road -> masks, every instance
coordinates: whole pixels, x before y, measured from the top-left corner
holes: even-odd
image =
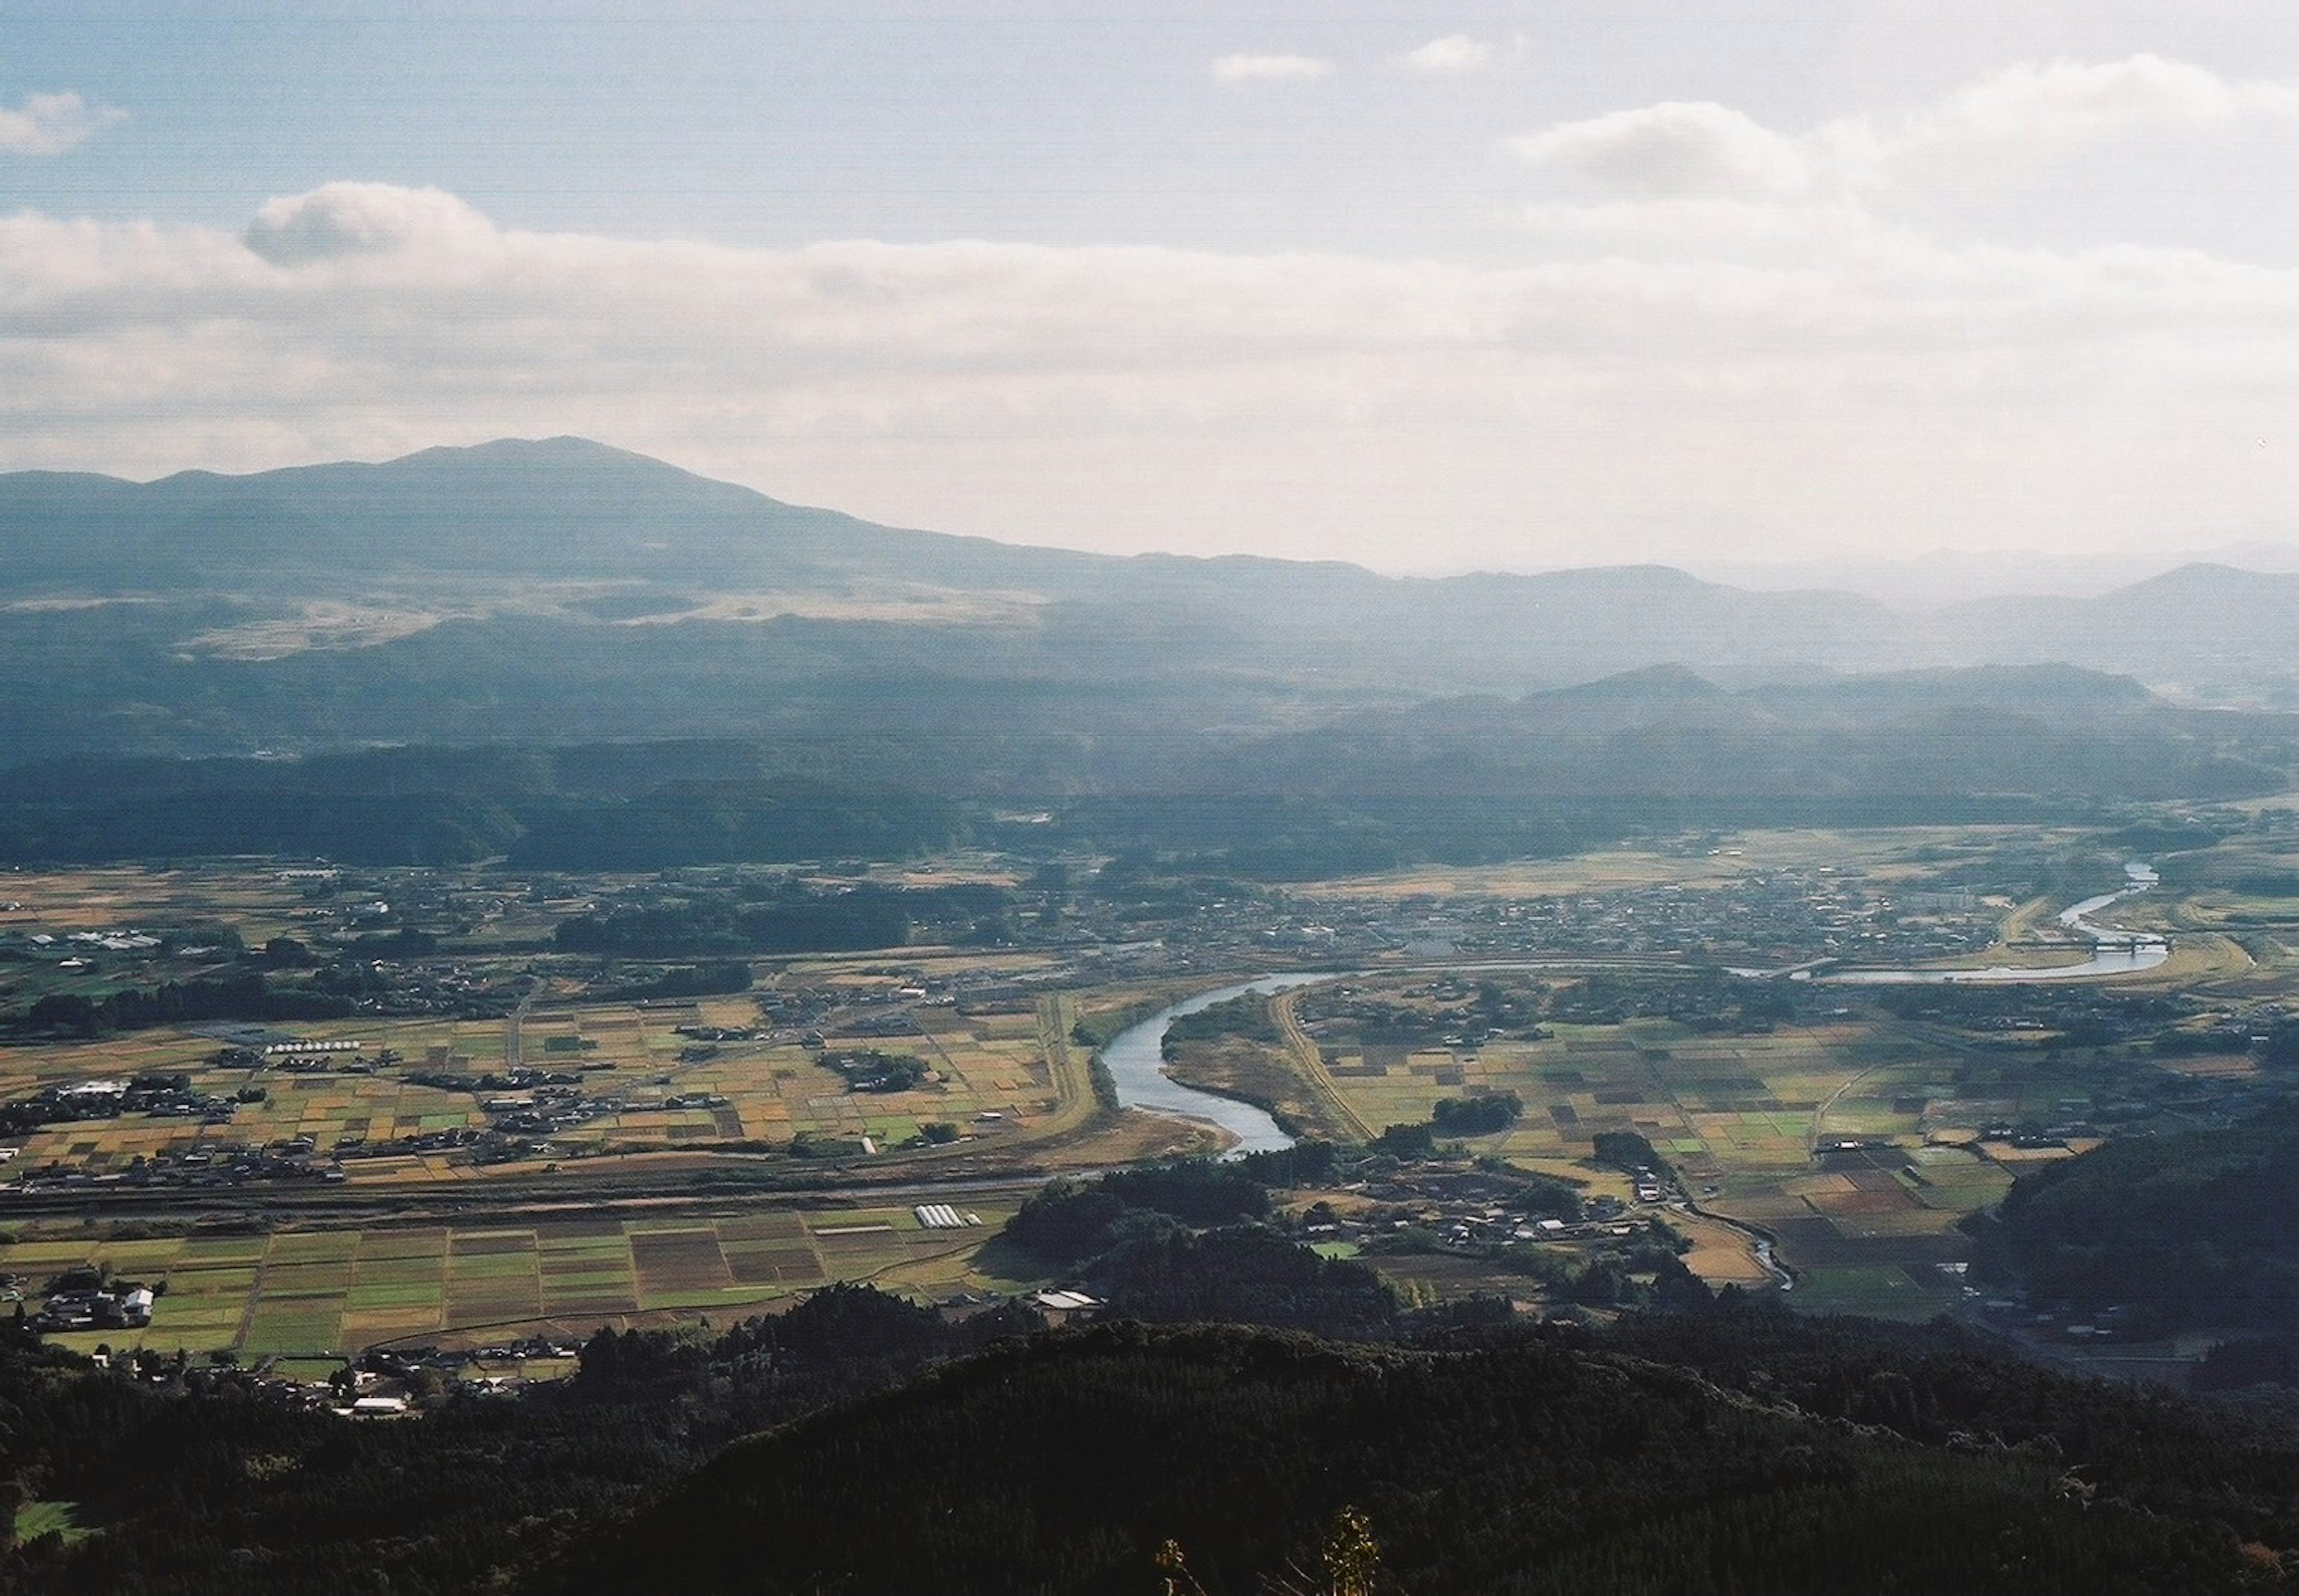
[[[1377,1133],[1347,1101],[1325,1067],[1321,1048],[1304,1030],[1298,1015],[1298,1004],[1305,988],[1295,988],[1274,994],[1270,1001],[1270,1012],[1303,1076],[1324,1098],[1329,1107],[1355,1130],[1361,1139],[1371,1141]]]
[[[543,985],[539,980],[527,993],[506,1018],[503,1046],[504,1068],[506,1073],[513,1073],[521,1068],[523,1056],[521,1035],[524,1018],[542,990]]]

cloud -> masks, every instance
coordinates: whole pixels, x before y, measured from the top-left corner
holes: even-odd
[[[2034,140],[2079,141],[2145,128],[2213,126],[2247,116],[2299,119],[2299,87],[2267,82],[2229,82],[2198,66],[2141,54],[2120,62],[2094,64],[2069,62],[2015,67],[1955,93],[1880,135],[1886,145],[2001,144]]]
[[[1462,33],[1436,37],[1399,57],[1400,63],[1411,71],[1435,75],[1445,75],[1473,72],[1487,68],[1494,60],[1495,47],[1490,43]]]
[[[1335,64],[1324,58],[1290,54],[1231,54],[1216,58],[1208,68],[1215,79],[1224,82],[1257,81],[1298,81],[1321,79],[1332,75]]]
[[[419,249],[467,254],[493,247],[498,238],[489,220],[460,198],[436,188],[413,189],[378,183],[336,182],[296,196],[270,200],[261,205],[244,237],[249,249],[276,264],[295,265]]]
[[[1790,134],[1765,127],[1739,111],[1711,102],[1668,102],[1565,123],[1506,142],[1509,149],[1534,169],[1604,194],[1625,197],[1813,198],[1829,200],[1886,191],[1905,180],[1988,183],[2001,176],[2006,164],[2025,170],[2047,157],[2134,132],[2220,127],[2247,119],[2299,121],[2299,86],[2259,81],[2230,82],[2201,67],[2142,54],[2120,62],[2017,66],[1968,86],[1930,104],[1895,116],[1855,115]]]
[[[66,152],[106,128],[125,120],[127,112],[102,104],[90,105],[76,92],[29,95],[17,109],[0,108],[0,153],[47,157]]]
[[[1689,196],[1556,207],[1527,232],[1521,263],[1473,265],[1324,254],[851,241],[776,249],[515,230],[440,191],[335,183],[265,204],[245,229],[0,215],[0,462],[155,475],[192,465],[236,470],[514,436],[588,435],[793,498],[893,522],[1080,546],[1259,552],[1399,564],[1527,565],[1697,556],[1714,526],[1762,527],[1772,553],[1965,544],[2096,548],[2287,524],[2299,470],[2289,448],[2258,449],[2264,418],[2299,411],[2299,270],[2240,265],[2180,250],[2042,251],[1940,244],[1847,205]]]
[[[1798,141],[1771,131],[1738,111],[1710,102],[1669,102],[1558,125],[1535,136],[1512,140],[1509,147],[1526,162],[1608,191],[1655,197],[1693,195],[1782,195],[1802,192],[1813,181],[1813,159]]]

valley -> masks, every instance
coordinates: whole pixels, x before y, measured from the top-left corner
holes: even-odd
[[[1417,1155],[1431,1173],[1491,1168],[1562,1183],[1594,1218],[1564,1232],[1398,1172],[1299,1194],[1288,1211],[1421,1301],[1494,1293],[1553,1312],[1573,1258],[1650,1218],[1681,1237],[1695,1274],[1820,1311],[1985,1317],[1963,1221],[2000,1200],[2018,1175],[2121,1135],[2230,1123],[2274,1094],[2254,1038],[2272,1023],[2299,914],[2253,893],[2299,860],[2299,836],[2266,809],[2170,860],[2170,884],[2119,905],[2119,926],[2171,935],[2182,961],[2111,979],[1872,988],[1831,982],[1832,968],[1902,960],[1941,971],[2079,956],[2051,910],[2121,866],[2091,834],[2066,827],[1705,833],[1542,860],[1257,887],[1076,859],[974,851],[856,874],[756,869],[585,877],[488,867],[372,869],[252,861],[11,873],[0,939],[19,1019],[0,1061],[9,1162],[0,1168],[0,1269],[25,1291],[79,1266],[166,1285],[146,1328],[59,1332],[58,1345],[181,1347],[252,1359],[351,1358],[377,1346],[569,1345],[600,1327],[675,1326],[772,1310],[833,1281],[866,1281],[934,1300],[1000,1299],[1059,1283],[990,1249],[1002,1220],[1047,1179],[1221,1145],[1221,1135],[1095,1086],[1095,1049],[1156,1004],[1274,968],[1332,971],[1208,1011],[1161,1060],[1177,1077],[1277,1109],[1292,1133],[1374,1146],[1460,1100],[1507,1099],[1516,1113]],[[961,929],[978,947],[933,940],[845,953],[761,953],[704,913],[712,903],[852,903],[858,887],[884,894],[927,939]],[[129,1024],[73,1001],[104,989],[202,991],[253,973],[284,1010],[333,1002],[328,1018]],[[1638,1136],[1669,1169],[1664,1193],[1591,1155],[1606,1133]],[[942,1195],[979,1225],[936,1232],[912,1210]]]
[[[567,439],[245,478],[0,480],[0,512],[26,554],[0,581],[0,667],[38,686],[0,705],[0,1290],[14,1299],[0,1392],[54,1433],[16,1521],[46,1567],[93,1571],[154,1542],[237,1568],[193,1497],[260,1515],[377,1503],[359,1545],[394,1575],[461,1590],[465,1564],[539,1593],[564,1557],[643,1555],[655,1519],[766,1454],[730,1442],[847,1402],[940,1401],[1001,1359],[1189,1367],[1231,1392],[1301,1356],[1364,1391],[1523,1357],[1600,1385],[1650,1353],[1694,1385],[1697,1426],[1798,1381],[1797,1447],[1855,1412],[1929,1459],[1894,1523],[1965,1500],[2097,1556],[2093,1521],[2052,1519],[2058,1475],[1963,1464],[1938,1410],[2087,1451],[2099,1377],[2198,1394],[2289,1374],[2289,1277],[2274,1248],[2290,1070],[2299,1067],[2299,723],[2280,699],[2299,662],[2269,618],[2287,578],[2191,570],[1983,629],[1832,594],[1743,592],[1653,568],[1403,582],[1341,566],[1090,556],[873,528]],[[2212,1537],[2281,1535],[2270,1508],[2178,1493],[2162,1458],[2241,1468],[2253,1503],[2285,1453],[2207,1453],[2183,1430],[2119,1466],[2197,1542],[2171,1562],[2214,1580],[2258,1559]],[[136,1490],[145,1437],[194,1421],[223,1436],[238,1473]],[[1791,1503],[1808,1486],[1699,1462],[1675,1476],[1689,1501]],[[1584,1442],[1666,1472],[1660,1397]],[[404,1532],[410,1480],[485,1480]],[[1572,1474],[1593,1459],[1544,1429],[1527,1465]],[[220,592],[178,549],[195,532],[241,579]],[[1581,1553],[1523,1523],[1506,1534],[1558,1571]],[[579,1496],[604,1516],[576,1535],[551,1517]],[[1150,1568],[1129,1529],[1093,1554]],[[1187,1503],[1175,1519],[1206,1547],[1224,1533]]]

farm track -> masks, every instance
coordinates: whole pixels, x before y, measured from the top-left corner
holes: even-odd
[[[1322,1051],[1302,1027],[1297,1011],[1301,989],[1296,988],[1273,995],[1269,1010],[1305,1079],[1357,1134],[1362,1140],[1371,1141],[1376,1133],[1346,1099],[1324,1065]]]
[[[1056,1095],[1056,1124],[1066,1129],[1073,1125],[1078,1106],[1090,1093],[1082,1092],[1079,1073],[1069,1048],[1068,1024],[1075,1024],[1074,1005],[1058,994],[1050,994],[1038,1000],[1035,1012],[1037,1037]]]
[[[263,1299],[263,1287],[268,1272],[269,1261],[268,1255],[257,1259],[245,1303],[231,1343],[235,1347],[245,1345],[250,1334],[258,1309]]]
[[[1808,1156],[1816,1152],[1822,1136],[1828,1114],[1845,1095],[1867,1077],[1888,1067],[1879,1064],[1867,1067],[1846,1080],[1815,1108],[1805,1138]]]
[[[515,1074],[523,1065],[522,1029],[524,1019],[534,1006],[542,989],[542,983],[537,983],[526,994],[506,1018],[503,1036],[503,1065],[506,1075]]]

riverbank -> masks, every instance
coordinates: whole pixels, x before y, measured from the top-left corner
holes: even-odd
[[[1336,1121],[1329,1108],[1302,1082],[1291,1061],[1265,1044],[1236,1038],[1219,1041],[1185,1043],[1167,1064],[1168,1077],[1186,1086],[1258,1108],[1291,1135],[1332,1141],[1354,1140],[1353,1129]]]
[[[1337,972],[1291,972],[1262,977],[1202,993],[1166,1008],[1116,1035],[1100,1052],[1122,1105],[1210,1124],[1233,1139],[1228,1156],[1291,1148],[1297,1140],[1263,1107],[1184,1085],[1166,1073],[1163,1047],[1166,1032],[1174,1019],[1248,993],[1271,993],[1337,977]]]

